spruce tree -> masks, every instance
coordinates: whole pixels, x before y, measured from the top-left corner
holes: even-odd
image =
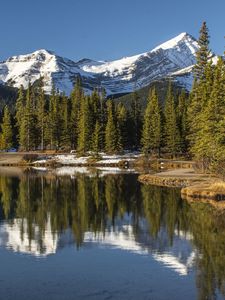
[[[94,155],[98,156],[98,155],[101,150],[101,143],[102,145],[101,138],[101,127],[98,121],[96,121],[94,132],[92,138],[92,150],[94,153]]]
[[[2,131],[1,138],[1,145],[2,149],[6,149],[7,150],[11,148],[13,144],[13,132],[11,120],[11,116],[9,110],[7,106],[5,106],[4,111],[3,117],[3,121],[1,127]]]
[[[71,101],[71,105],[70,122],[70,131],[72,148],[75,149],[77,148],[78,139],[79,129],[78,127],[79,119],[81,104],[83,102],[84,98],[84,94],[82,89],[82,85],[81,78],[78,76],[75,83],[74,88],[72,92],[70,97]]]
[[[63,147],[67,149],[71,147],[70,133],[69,120],[69,115],[68,100],[66,96],[64,94],[62,97],[61,108],[62,106],[61,113],[62,115],[61,120],[62,124],[61,139],[61,143]]]
[[[17,138],[20,139],[21,133],[22,124],[24,116],[25,108],[25,101],[26,103],[24,89],[22,85],[21,85],[18,93],[18,97],[16,101],[16,106],[15,119],[17,135]]]
[[[48,125],[46,134],[50,145],[50,149],[53,149],[57,150],[59,149],[61,145],[62,123],[62,119],[60,107],[61,107],[61,98],[58,92],[59,91],[56,91],[54,86],[53,86],[50,98],[49,105],[49,111],[47,119],[48,123]]]
[[[90,108],[90,100],[89,96],[86,96],[82,101],[80,109],[79,119],[78,126],[78,133],[77,150],[80,154],[84,154],[91,149],[91,129],[92,123],[91,125]]]
[[[106,152],[111,153],[116,153],[118,150],[118,131],[116,126],[115,117],[114,106],[112,101],[110,99],[107,104],[107,122],[105,132],[105,148]]]
[[[121,148],[127,148],[128,144],[128,127],[127,129],[128,124],[127,119],[128,119],[128,115],[127,111],[125,107],[122,103],[119,103],[117,106],[116,111],[117,109],[117,120],[118,132],[118,136],[119,136],[121,140],[119,141],[120,147]]]
[[[183,89],[178,97],[177,114],[177,121],[180,139],[180,146],[183,153],[185,153],[188,151],[187,134],[187,113],[188,97],[185,91]]]
[[[132,99],[130,113],[130,128],[129,135],[131,138],[130,144],[136,149],[138,149],[140,146],[141,135],[142,125],[142,113],[140,101],[140,98],[137,92],[136,91],[131,95]]]
[[[101,138],[100,141],[101,145],[101,149],[104,149],[105,143],[105,129],[107,120],[107,116],[106,93],[104,89],[102,89],[100,96],[100,113],[98,118],[101,130],[100,134]]]
[[[195,138],[191,149],[196,159],[201,159],[203,163],[203,167],[206,168],[210,167],[211,164],[221,159],[225,159],[224,151],[225,151],[224,119],[225,111],[225,101],[224,78],[223,80],[224,72],[224,62],[222,58],[219,58],[218,63],[217,63],[213,72],[214,74],[214,81],[211,93],[208,97],[207,102],[204,108],[201,113],[201,122],[199,130]]]
[[[215,67],[213,66],[211,61],[208,62],[205,68],[204,75],[200,80],[194,80],[193,90],[191,91],[189,105],[187,110],[188,130],[188,135],[187,137],[189,141],[190,153],[194,156],[200,158],[200,156],[196,153],[200,150],[196,150],[201,148],[202,153],[208,151],[206,150],[207,146],[206,143],[202,143],[202,136],[203,138],[202,132],[206,125],[207,120],[206,119],[206,109],[208,106],[208,102],[211,96],[212,90],[214,83],[214,71]],[[205,165],[203,156],[202,155],[202,160]],[[202,149],[205,148],[205,150]]]
[[[155,88],[151,90],[150,91],[147,106],[144,115],[144,121],[142,135],[142,149],[145,155],[156,152],[160,155],[161,139],[162,134],[161,121],[161,114],[160,107],[157,94]]]
[[[26,94],[26,101],[24,111],[24,116],[22,117],[22,121],[20,131],[19,142],[22,149],[27,151],[34,150],[37,144],[37,137],[38,139],[37,130],[37,126],[36,113],[34,105],[34,96],[31,85],[29,84]]]
[[[164,134],[165,136],[165,143],[167,151],[175,157],[176,153],[180,150],[180,142],[179,129],[178,131],[176,112],[175,101],[172,89],[172,85],[170,81],[167,93],[164,112],[165,122]]]
[[[194,68],[194,77],[198,80],[202,79],[202,78],[204,75],[205,69],[208,61],[210,57],[209,42],[209,34],[206,22],[204,21],[200,30],[200,35],[198,40],[199,48],[197,52],[196,53],[196,64]]]
[[[45,136],[46,126],[46,119],[47,121],[46,114],[46,101],[44,92],[43,88],[43,84],[41,81],[41,83],[38,90],[38,95],[37,108],[36,113],[37,111],[37,120],[38,134],[40,137],[40,146],[41,150],[44,150],[45,144],[45,140],[46,140]]]

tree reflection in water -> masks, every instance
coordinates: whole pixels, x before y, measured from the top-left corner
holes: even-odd
[[[18,226],[20,241],[21,245],[27,237],[29,249],[37,242],[40,253],[45,251],[46,243],[50,244],[51,249],[56,249],[58,236],[70,230],[71,236],[67,242],[75,243],[77,248],[82,247],[85,240],[85,236],[88,232],[104,239],[111,230],[119,234],[122,225],[127,224],[131,225],[132,233],[137,244],[142,249],[148,253],[160,253],[173,246],[175,237],[183,235],[189,236],[191,245],[195,252],[196,285],[198,289],[199,299],[215,299],[217,289],[225,296],[225,216],[220,214],[208,205],[200,203],[188,203],[180,199],[180,191],[176,189],[161,188],[154,186],[147,186],[137,183],[137,175],[121,175],[93,176],[77,175],[76,177],[64,176],[59,177],[49,174],[41,176],[29,171],[20,177],[0,176],[0,219],[9,226]],[[129,236],[129,227],[123,227],[124,232]]]

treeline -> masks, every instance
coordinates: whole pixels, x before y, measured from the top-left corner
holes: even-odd
[[[142,123],[142,114],[138,96],[135,92],[133,95],[133,100],[130,109],[126,109],[122,103],[116,104],[111,100],[107,100],[104,91],[100,93],[95,89],[91,95],[85,95],[82,86],[79,77],[69,98],[60,94],[53,88],[51,96],[47,97],[44,93],[41,79],[38,86],[33,86],[29,85],[26,92],[22,86],[19,91],[19,95],[16,104],[15,115],[11,116],[8,107],[5,106],[3,113],[1,128],[0,149],[8,149],[16,145],[21,151],[47,150],[77,150],[80,154],[84,154],[89,151],[96,153],[103,151],[110,153],[120,152],[124,149],[136,149],[140,147],[140,142]],[[12,121],[14,119],[14,126]]]
[[[41,150],[67,150],[75,149],[79,154],[84,154],[90,151],[97,154],[101,151],[109,153],[117,153],[126,149],[133,150],[143,149],[145,154],[158,154],[162,149],[174,155],[183,152],[187,152],[185,124],[187,99],[187,94],[183,91],[178,95],[174,95],[171,83],[169,86],[164,111],[159,102],[155,88],[151,90],[149,95],[148,104],[145,112],[142,111],[139,97],[136,92],[131,95],[132,99],[131,106],[127,109],[123,103],[116,104],[113,100],[107,100],[104,92],[99,93],[96,89],[91,95],[85,95],[82,86],[81,81],[78,79],[70,97],[59,94],[54,88],[50,97],[45,96],[40,80],[39,86],[29,86],[26,92],[21,86],[16,104],[14,119],[14,127],[12,124],[12,117],[7,106],[4,110],[1,128],[1,149],[9,149],[14,145],[18,145],[20,150],[26,151]]]

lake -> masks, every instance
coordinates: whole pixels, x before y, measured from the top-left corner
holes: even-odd
[[[225,219],[209,205],[202,203],[189,203],[181,199],[179,189],[171,189],[144,185],[138,182],[136,174],[120,174],[96,173],[84,174],[72,173],[67,175],[53,172],[40,172],[31,170],[13,174],[1,172],[0,179],[0,299],[49,299],[130,299],[164,299],[168,300],[179,299],[225,299]]]

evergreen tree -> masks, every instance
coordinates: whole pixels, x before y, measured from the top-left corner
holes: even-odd
[[[184,89],[182,91],[178,98],[177,113],[177,121],[180,139],[180,143],[181,149],[183,153],[186,153],[188,149],[187,136],[187,110],[188,98]]]
[[[37,143],[37,132],[36,128],[37,122],[35,114],[34,99],[33,101],[34,94],[33,94],[31,85],[29,84],[26,94],[26,102],[24,110],[24,116],[22,117],[22,121],[21,125],[20,132],[19,140],[21,148],[27,151],[34,149]]]
[[[105,148],[106,152],[110,153],[114,153],[118,151],[118,132],[115,119],[115,115],[113,102],[110,99],[107,104],[107,122],[105,132]]]
[[[172,85],[170,82],[168,89],[166,99],[164,112],[165,120],[165,126],[164,130],[165,140],[165,144],[168,152],[175,156],[176,154],[180,149],[180,141],[179,132],[177,124],[176,110],[175,105],[175,101],[172,89]]]
[[[210,57],[209,42],[209,34],[206,22],[204,21],[200,30],[200,34],[198,42],[199,46],[199,48],[196,53],[196,64],[194,68],[194,77],[198,80],[202,79],[202,78],[204,75],[206,66],[208,61]]]
[[[61,144],[62,124],[62,119],[60,107],[61,107],[61,99],[59,93],[56,91],[54,86],[53,86],[49,104],[49,111],[47,121],[48,119],[48,124],[47,133],[46,131],[47,138],[50,144],[50,149],[54,149],[58,150],[60,148]]]
[[[128,126],[127,122],[128,116],[127,111],[125,107],[122,103],[119,103],[117,106],[117,123],[119,136],[121,140],[119,142],[120,146],[118,146],[124,149],[128,146],[128,130],[127,126]]]
[[[209,35],[207,25],[204,21],[200,30],[199,42],[199,49],[196,53],[196,64],[194,68],[194,80],[192,88],[190,95],[189,103],[187,111],[188,134],[188,138],[190,146],[190,152],[194,153],[193,147],[198,143],[199,135],[201,129],[204,121],[203,114],[204,116],[204,110],[207,105],[208,100],[210,95],[213,83],[213,69],[212,62],[208,60],[210,59],[209,42]]]
[[[91,149],[91,129],[92,123],[91,125],[90,108],[90,100],[88,96],[86,98],[85,96],[81,103],[79,118],[78,127],[78,136],[77,149],[80,154],[84,154]]]
[[[98,121],[96,120],[100,121],[101,105],[100,96],[97,90],[98,89],[94,89],[94,90],[91,95],[90,100],[90,104],[91,108],[92,116],[93,121]],[[94,126],[95,128],[95,124],[94,122]]]
[[[198,133],[196,135],[192,145],[192,151],[197,159],[201,159],[203,162],[203,167],[205,168],[209,166],[214,162],[220,160],[225,159],[225,134],[224,136],[225,130],[224,129],[225,101],[224,78],[223,78],[225,69],[224,66],[224,62],[222,58],[219,58],[218,62],[214,70],[214,80],[211,93],[208,97],[208,100],[205,106],[200,115],[201,117],[201,121]]]
[[[47,118],[46,117],[46,101],[44,92],[43,87],[43,83],[41,80],[41,83],[39,87],[38,92],[37,110],[37,118],[38,136],[40,136],[40,146],[41,150],[44,150],[45,144],[45,140],[46,122]]]
[[[17,136],[19,140],[20,139],[22,126],[22,121],[24,117],[25,107],[25,102],[26,102],[24,93],[24,89],[22,85],[21,86],[18,93],[18,97],[16,101],[16,105],[15,120],[17,132]]]
[[[161,125],[161,114],[160,107],[157,94],[155,88],[150,91],[148,99],[148,103],[145,112],[144,116],[144,120],[142,136],[142,146],[143,151],[146,155],[152,152],[156,152],[157,151],[160,155],[161,139],[162,132]]]
[[[79,77],[77,77],[75,85],[73,90],[71,94],[71,105],[70,124],[70,131],[72,148],[75,149],[77,148],[78,139],[79,129],[78,127],[79,119],[81,104],[83,102],[84,98],[84,94],[83,94],[81,78]]]
[[[66,96],[64,95],[63,95],[61,104],[62,108],[61,110],[62,116],[62,121],[61,119],[62,125],[61,140],[62,146],[66,148],[70,148],[71,146],[70,134],[69,119],[69,115],[68,100]]]
[[[95,125],[95,128],[92,139],[92,149],[95,155],[98,155],[101,149],[101,127],[98,121],[97,121]]]
[[[195,80],[192,91],[191,90],[189,105],[187,111],[188,129],[188,133],[187,137],[189,141],[190,152],[195,156],[197,149],[200,145],[207,147],[205,143],[201,144],[202,138],[202,131],[205,126],[207,121],[206,118],[206,107],[208,106],[208,102],[211,96],[212,90],[214,83],[214,70],[215,68],[210,60],[205,67],[204,75],[199,81]]]
[[[102,89],[100,97],[100,112],[98,120],[99,120],[100,128],[101,129],[100,133],[101,139],[100,137],[101,149],[104,149],[105,143],[105,129],[107,120],[107,116],[106,93],[104,89]]]
[[[9,110],[7,106],[5,106],[4,111],[3,118],[3,122],[1,125],[1,131],[2,129],[1,138],[1,148],[7,150],[12,147],[13,143],[13,131],[11,121],[11,116]]]
[[[141,111],[140,98],[137,92],[135,91],[132,95],[132,99],[130,113],[130,129],[129,134],[131,138],[130,144],[136,149],[137,149],[140,147],[140,143],[142,126],[142,115]]]

